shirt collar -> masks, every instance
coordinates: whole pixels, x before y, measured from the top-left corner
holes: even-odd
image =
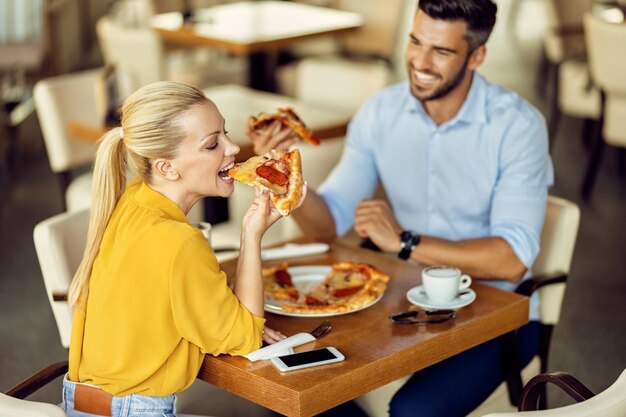
[[[180,222],[189,223],[187,217],[179,206],[171,200],[165,196],[149,187],[145,182],[143,182],[135,194],[135,198],[140,204],[163,212],[167,217]]]
[[[487,82],[480,74],[474,72],[470,89],[464,102],[456,116],[444,124],[451,125],[461,121],[472,123],[486,123],[486,98]],[[405,109],[410,112],[415,112],[430,119],[430,117],[426,112],[421,102],[410,93],[410,86],[407,80],[406,85],[409,99],[406,102]]]

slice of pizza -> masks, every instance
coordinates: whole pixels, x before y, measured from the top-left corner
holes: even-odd
[[[264,285],[264,293],[266,298],[278,300],[297,300],[299,296],[299,293],[297,289],[293,284],[291,276],[287,270],[288,266],[287,262],[275,266],[262,269],[262,273]]]
[[[236,164],[228,170],[227,175],[236,180],[251,186],[263,187],[271,190],[270,197],[273,204],[283,216],[287,216],[297,205],[301,197],[303,184],[301,158],[298,148],[288,152],[277,150],[272,150],[263,155],[252,157],[246,161]]]
[[[264,127],[276,120],[289,127],[297,134],[300,139],[315,146],[319,146],[320,140],[314,136],[313,131],[309,129],[292,108],[287,107],[285,108],[279,108],[275,113],[267,113],[263,112],[256,116],[250,116],[248,123],[251,129],[255,129]]]
[[[329,314],[342,313],[359,310],[369,305],[382,296],[386,289],[389,276],[369,265],[349,262],[340,262],[332,265],[332,270],[319,285],[306,294],[300,294],[297,300],[284,302],[281,307],[283,311],[293,313],[322,314]]]

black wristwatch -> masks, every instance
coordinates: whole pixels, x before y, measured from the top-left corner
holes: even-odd
[[[409,258],[414,248],[420,243],[421,237],[419,234],[410,230],[405,230],[400,234],[401,244],[401,249],[398,255],[399,258],[405,260]]]

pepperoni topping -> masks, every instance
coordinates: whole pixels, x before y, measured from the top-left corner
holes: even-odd
[[[289,180],[288,176],[272,167],[265,165],[261,165],[256,170],[256,174],[274,184],[281,185],[287,185]]]
[[[292,279],[289,273],[285,270],[277,270],[275,274],[275,278],[277,283],[282,287],[291,286],[293,286]]]
[[[311,306],[315,306],[324,305],[327,304],[318,299],[309,295],[306,295],[305,301],[306,305]]]
[[[348,288],[337,289],[333,294],[334,297],[345,297],[350,296],[356,293],[364,287],[362,284],[361,286],[347,287]]]

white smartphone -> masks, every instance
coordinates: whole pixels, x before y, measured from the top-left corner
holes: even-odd
[[[318,349],[290,354],[272,358],[271,359],[272,364],[278,368],[282,372],[290,371],[326,364],[343,361],[345,358],[335,347],[327,347]]]

